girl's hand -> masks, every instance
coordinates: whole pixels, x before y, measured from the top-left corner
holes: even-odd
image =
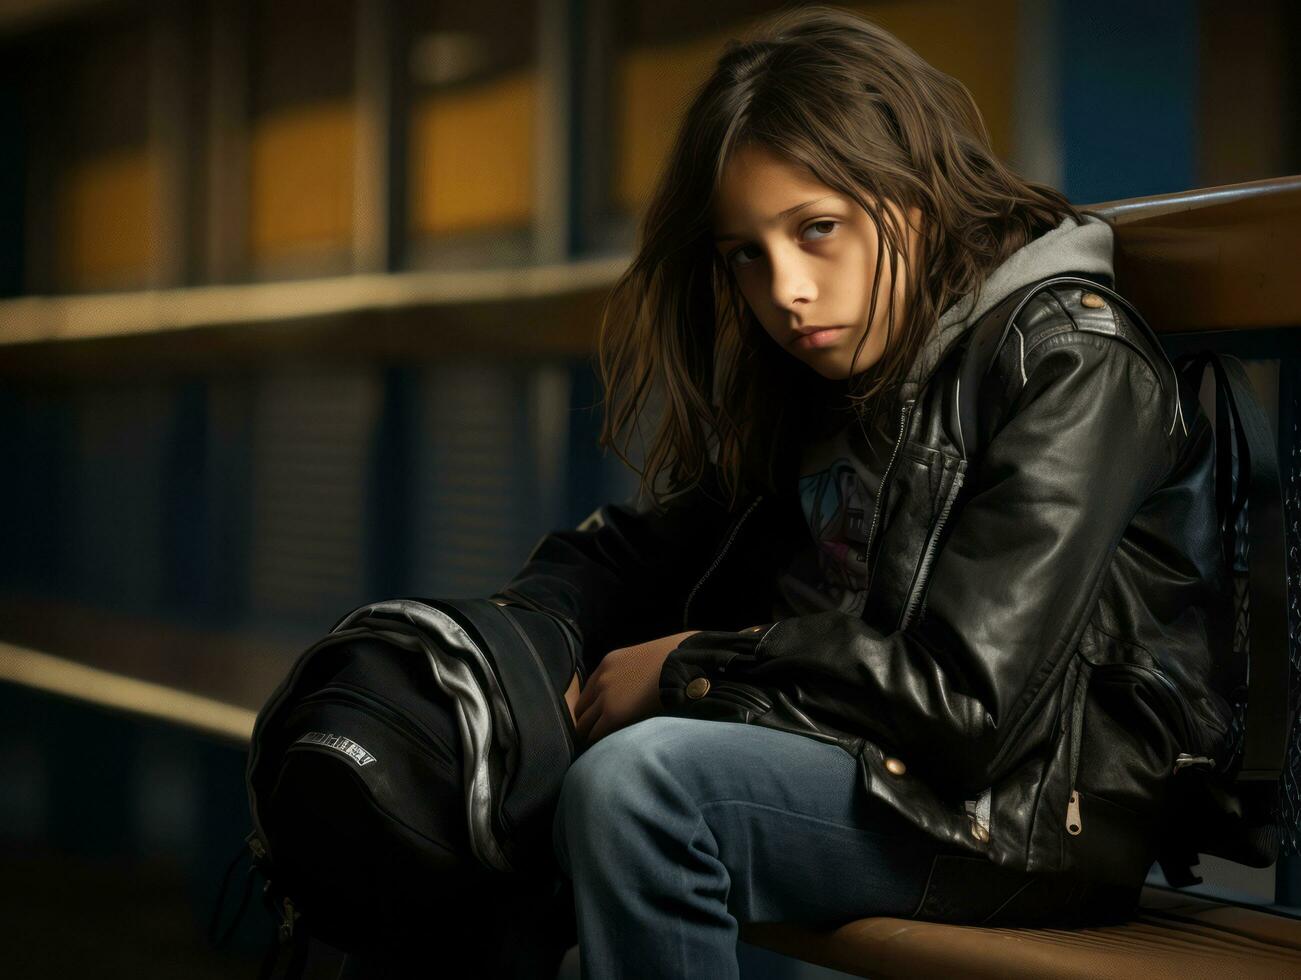
[[[578,672],[576,670],[571,679],[571,681],[564,695],[564,699],[572,720],[576,723],[576,705],[581,689]]]
[[[656,715],[662,707],[659,696],[659,676],[664,660],[686,637],[700,631],[691,630],[656,639],[632,646],[609,651],[588,678],[574,706],[577,734],[590,745],[615,730]]]

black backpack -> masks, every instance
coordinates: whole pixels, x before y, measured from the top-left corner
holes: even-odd
[[[267,879],[266,900],[280,921],[280,946],[289,949],[289,974],[302,969],[309,935],[356,956],[381,959],[419,939],[451,977],[459,955],[467,975],[528,976],[554,973],[560,957],[573,940],[571,899],[553,857],[549,830],[560,785],[575,752],[575,732],[563,695],[577,666],[578,638],[569,621],[548,612],[496,599],[403,599],[369,603],[343,616],[326,636],[305,651],[259,713],[253,730],[246,775],[253,829],[248,841],[255,865]],[[263,973],[272,972],[284,949],[272,946]],[[526,932],[542,944],[531,951],[518,938]]]
[[[1222,759],[1178,758],[1171,783],[1170,810],[1180,817],[1169,824],[1158,859],[1167,881],[1176,888],[1202,882],[1191,870],[1205,853],[1259,869],[1273,864],[1279,853],[1278,798],[1288,733],[1293,729],[1287,701],[1288,684],[1287,623],[1285,602],[1283,509],[1275,437],[1239,359],[1207,349],[1179,355],[1170,362],[1186,417],[1191,417],[1206,369],[1212,370],[1215,384],[1215,467],[1216,509],[1226,566],[1232,575],[1234,623],[1216,624],[1222,635],[1232,634],[1230,663],[1218,664],[1221,693],[1235,709],[1230,752]],[[970,453],[978,432],[977,402],[980,388],[1020,311],[1041,288],[1057,285],[1081,287],[1106,297],[1122,308],[1160,351],[1166,347],[1130,301],[1091,277],[1064,275],[1042,280],[1016,291],[990,310],[970,332],[961,355],[959,394],[955,410]]]

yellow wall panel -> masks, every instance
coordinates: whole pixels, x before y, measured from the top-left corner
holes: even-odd
[[[313,104],[280,111],[253,122],[250,135],[250,192],[249,241],[254,260],[306,248],[347,247],[351,241],[354,182],[354,150],[355,130],[354,107],[350,101]]]
[[[148,150],[142,148],[118,151],[86,159],[67,167],[56,179],[54,227],[57,288],[79,290],[141,285],[147,280],[151,258],[150,232],[154,202],[155,173]]]
[[[1005,157],[1012,149],[1012,123],[1016,81],[1014,60],[1004,54],[1016,48],[1017,0],[997,0],[976,4],[954,0],[912,0],[906,3],[891,2],[863,3],[848,6],[896,35],[936,67],[957,77],[971,92],[980,109],[996,152]],[[669,45],[660,45],[629,49],[621,58],[616,81],[620,102],[612,180],[615,205],[634,212],[646,202],[690,97],[712,67],[726,39],[737,36],[747,25],[739,24],[722,33]]]
[[[533,174],[536,79],[532,70],[504,75],[472,88],[429,95],[413,106],[410,135],[410,170],[409,183],[411,231],[418,236],[435,236],[481,229],[526,225],[534,214]]]
[[[1017,0],[984,0],[980,4],[955,0],[911,0],[907,3],[888,2],[856,4],[853,8],[900,38],[923,58],[963,83],[971,92],[983,116],[995,152],[1005,158],[1013,149],[1013,107],[1016,86],[1015,57],[1017,38]]]
[[[612,191],[617,207],[634,212],[645,202],[665,160],[675,133],[693,93],[711,68],[721,50],[723,42],[732,32],[673,45],[630,49],[620,61],[616,83],[623,102],[617,115],[617,144],[614,149]]]

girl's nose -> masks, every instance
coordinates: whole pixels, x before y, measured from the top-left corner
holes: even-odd
[[[771,291],[774,304],[781,309],[802,313],[809,303],[817,298],[817,288],[804,263],[775,255],[772,261],[772,274]]]

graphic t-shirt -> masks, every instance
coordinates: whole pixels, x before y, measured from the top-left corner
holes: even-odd
[[[799,497],[811,535],[809,546],[799,550],[787,569],[778,576],[772,616],[776,619],[835,608],[856,615],[862,615],[868,582],[866,546],[880,480],[888,461],[892,444],[888,434],[878,428],[865,435],[860,425],[852,420],[825,439],[808,444],[800,458]]]

